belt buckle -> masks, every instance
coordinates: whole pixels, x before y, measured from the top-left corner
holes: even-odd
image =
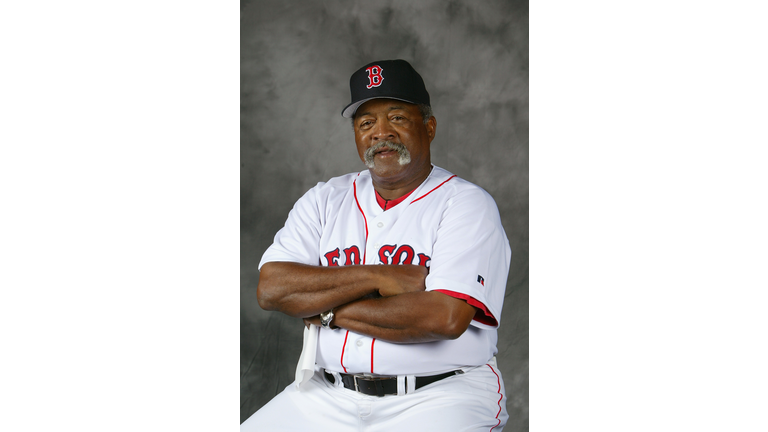
[[[355,386],[355,391],[363,394],[370,395],[370,394],[359,391],[358,378],[366,380],[368,382],[383,381],[393,379],[397,379],[397,377],[387,376],[372,376],[367,374],[361,373],[353,374],[353,378]],[[380,397],[384,395],[378,396]]]
[[[359,393],[360,393],[357,379],[360,377],[364,378],[364,375],[362,374],[354,374],[353,377],[355,387],[355,391]]]

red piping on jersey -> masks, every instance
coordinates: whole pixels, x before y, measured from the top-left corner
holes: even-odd
[[[499,417],[501,410],[502,409],[500,403],[503,398],[501,391],[500,379],[498,375],[493,368],[488,364],[486,364],[497,377],[498,391],[500,398],[498,402],[499,407],[499,411],[497,413],[496,417],[498,421],[497,425],[492,427],[490,430],[491,432],[494,428],[498,427],[501,421],[501,420],[497,418]]]
[[[343,359],[348,336],[349,332],[349,330],[347,330],[343,346],[342,351],[340,362],[341,365],[344,370],[345,374],[347,371],[344,365],[343,364]]]
[[[448,290],[437,289],[433,291],[442,293],[452,297],[466,301],[469,305],[474,306],[477,310],[473,320],[491,326],[497,326],[498,324],[496,319],[483,303],[472,297],[466,294],[456,292]]]
[[[353,183],[353,191],[356,203],[360,212],[363,217],[365,225],[365,230],[366,232],[365,241],[363,263],[364,265],[366,263],[367,241],[368,236],[368,232],[367,219],[362,209],[357,196],[356,180]],[[457,176],[455,174],[425,194],[418,198],[412,201],[411,204],[425,197],[438,188],[455,177]],[[346,344],[349,332],[349,330],[347,330],[343,347],[342,348],[342,353],[340,362],[346,374],[347,371],[343,364],[343,358]],[[467,297],[471,300],[478,304],[480,309],[487,313],[486,314],[492,318],[495,323],[495,318],[489,313],[483,304],[475,300],[470,297]],[[373,373],[374,367],[374,363],[373,359],[375,338],[373,338],[371,346],[371,373]],[[468,303],[474,305],[467,300]],[[477,320],[481,322],[483,321]]]
[[[457,176],[455,175],[454,175],[449,178],[425,194],[419,197],[412,201],[411,200],[411,204],[412,204],[421,199],[425,197],[438,188],[455,177]]]
[[[353,183],[353,191],[355,200],[358,208],[364,220],[365,226],[365,242],[363,252],[364,250],[363,265],[367,264],[366,263],[367,241],[368,235],[368,231],[367,220],[358,200],[356,190],[356,179]],[[345,373],[347,372],[346,368],[343,364],[343,360],[347,341],[349,333],[349,330],[347,330],[345,336],[344,344],[343,344],[341,356],[340,363]]]
[[[367,219],[359,203],[356,192],[356,179],[353,183],[353,188],[355,200],[359,210],[364,220],[365,226],[365,241],[364,250],[363,265],[367,264],[366,263],[366,259],[367,245],[368,232]]]
[[[374,350],[374,344],[376,339],[374,337],[371,344],[371,373],[374,373],[374,364],[373,360]]]
[[[377,191],[375,191],[376,199],[379,206],[385,211],[392,208],[400,203],[413,193],[416,189],[411,190],[411,191],[397,199],[389,200],[384,199]]]

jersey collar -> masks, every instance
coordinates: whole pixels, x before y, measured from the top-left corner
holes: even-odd
[[[392,208],[402,202],[416,190],[415,188],[403,196],[393,200],[387,200],[381,197],[378,191],[374,191],[376,195],[376,200],[381,209],[385,211]]]

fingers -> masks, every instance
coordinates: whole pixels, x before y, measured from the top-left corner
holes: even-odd
[[[311,317],[303,318],[304,323],[308,329],[310,325],[311,324],[315,324],[313,325],[320,326],[321,324],[321,319],[319,315],[316,315]]]

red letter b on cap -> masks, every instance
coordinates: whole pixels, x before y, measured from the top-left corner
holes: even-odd
[[[383,69],[378,65],[374,65],[366,69],[368,73],[369,84],[367,85],[367,89],[371,89],[371,88],[380,86],[383,82],[383,78],[381,74]]]

